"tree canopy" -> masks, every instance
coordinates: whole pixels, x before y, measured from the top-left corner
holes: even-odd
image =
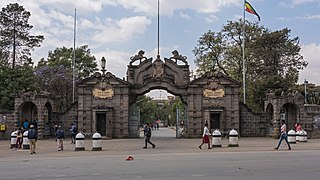
[[[10,4],[3,8],[0,12],[0,47],[2,53],[0,55],[5,55],[6,58],[1,60],[8,60],[7,64],[11,64],[13,69],[16,64],[23,64],[27,63],[28,64],[32,62],[31,55],[31,50],[37,47],[40,47],[40,45],[44,39],[44,36],[40,35],[30,35],[30,30],[34,27],[28,23],[31,13],[25,10],[23,6],[21,6],[17,3],[13,3],[15,4]],[[10,61],[10,57],[12,58]]]
[[[243,40],[245,40],[245,62],[247,102],[250,107],[255,110],[262,110],[265,94],[269,89],[279,94],[283,91],[286,91],[294,87],[298,80],[299,72],[308,65],[300,53],[299,37],[290,38],[291,29],[285,28],[280,30],[272,31],[264,27],[252,22],[246,21],[245,26],[245,38],[243,38],[243,20],[239,21],[230,21],[224,26],[220,32],[215,32],[209,31],[199,38],[197,46],[193,50],[196,57],[195,63],[198,65],[197,73],[200,75],[210,71],[221,71],[243,84],[243,61],[242,54]]]

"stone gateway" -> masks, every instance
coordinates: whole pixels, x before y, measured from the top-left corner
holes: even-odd
[[[292,93],[277,98],[271,91],[267,94],[265,105],[265,112],[257,113],[252,112],[246,105],[240,102],[241,84],[221,72],[211,72],[191,81],[189,67],[186,56],[181,55],[176,49],[172,53],[172,57],[161,59],[159,54],[155,60],[144,56],[142,49],[137,55],[131,57],[128,65],[126,78],[121,79],[103,69],[102,73],[97,72],[90,77],[81,81],[77,85],[78,99],[67,112],[56,112],[54,104],[48,97],[48,93],[36,94],[25,93],[15,99],[15,112],[0,112],[1,117],[6,118],[0,122],[7,127],[3,137],[9,137],[14,128],[21,127],[26,120],[37,124],[37,129],[39,133],[39,139],[49,137],[53,132],[52,127],[58,122],[67,133],[70,123],[76,123],[79,131],[89,136],[97,132],[101,134],[102,138],[110,139],[115,138],[134,138],[139,137],[139,126],[140,120],[134,104],[138,97],[156,89],[161,89],[181,98],[183,103],[187,106],[186,136],[190,138],[200,137],[204,126],[207,122],[210,133],[219,128],[223,136],[233,129],[239,132],[239,136],[276,136],[280,127],[280,119],[287,119],[288,129],[292,129],[295,123],[299,122],[307,132],[314,132],[314,127],[312,123],[316,117],[320,117],[320,108],[316,105],[304,105],[302,95]]]

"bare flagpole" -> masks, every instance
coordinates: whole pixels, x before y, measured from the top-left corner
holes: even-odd
[[[158,25],[157,29],[158,33],[157,32],[158,36],[158,40],[157,45],[158,46],[157,49],[158,47],[157,52],[157,57],[160,58],[160,50],[158,49],[160,49],[159,45],[160,47],[159,43],[160,39],[159,41],[160,36],[159,38],[160,34],[159,36],[160,32],[159,34],[159,24],[160,26],[159,21],[160,18],[159,15],[160,17],[159,12],[160,8],[159,7],[159,0],[158,1]]]
[[[243,101],[245,105],[246,103],[246,74],[245,59],[245,0],[244,0],[243,9],[243,32],[242,53],[243,69]]]
[[[76,10],[75,8],[74,21],[74,35],[73,50],[73,61],[72,65],[74,66],[72,66],[73,72],[72,71],[73,79],[73,97],[72,101],[74,104],[75,100],[75,68],[76,70],[75,61],[76,55],[75,51],[76,51],[75,47],[76,41]]]

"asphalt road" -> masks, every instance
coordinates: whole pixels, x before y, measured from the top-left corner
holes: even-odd
[[[2,161],[0,164],[1,174],[0,179],[5,180],[51,179],[76,180],[124,180],[128,179],[135,180],[147,179],[154,180],[169,180],[222,179],[253,180],[292,180],[296,179],[311,180],[318,180],[320,176],[320,151],[316,150],[308,151],[286,151],[232,152],[213,152],[207,151],[195,153],[181,153],[163,154],[159,153],[143,155],[136,155],[132,161],[126,161],[123,156],[118,155],[106,156],[94,156],[47,158],[35,158],[31,157]]]
[[[66,149],[62,152],[57,152],[54,140],[44,140],[38,142],[38,149],[36,155],[30,155],[29,151],[9,150],[10,141],[0,141],[0,180],[118,180],[139,180],[143,179],[154,180],[210,180],[230,180],[234,179],[241,180],[318,180],[320,176],[320,140],[314,139],[307,143],[293,145],[293,150],[288,151],[284,143],[278,151],[273,150],[274,145],[277,143],[277,139],[263,138],[240,138],[240,147],[234,148],[230,148],[226,147],[227,140],[223,140],[223,147],[215,149],[197,149],[201,139],[174,139],[175,131],[163,129],[158,131],[153,131],[153,139],[157,146],[155,149],[142,149],[143,139],[124,139],[103,141],[103,151],[97,152],[88,150],[81,152],[75,152],[73,146],[66,141]],[[128,155],[132,155],[135,160],[129,161],[124,160]],[[87,148],[92,142],[86,142]]]

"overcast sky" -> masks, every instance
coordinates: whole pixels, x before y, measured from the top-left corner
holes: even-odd
[[[76,46],[88,45],[91,52],[97,59],[98,65],[103,55],[107,60],[107,70],[120,78],[125,77],[129,58],[142,49],[146,52],[145,56],[156,58],[157,50],[157,0],[18,0],[14,1],[6,0],[0,0],[0,7],[4,7],[10,3],[16,2],[25,7],[26,10],[31,12],[30,24],[34,26],[32,34],[46,36],[42,46],[34,51],[32,57],[36,62],[41,58],[46,58],[49,50],[53,50],[58,47],[73,47],[73,31],[75,8],[77,11],[77,25]],[[170,57],[172,52],[175,48],[183,55],[187,56],[191,69],[195,69],[193,50],[200,36],[209,30],[218,31],[230,20],[235,21],[243,16],[243,0],[160,0],[160,52],[161,58]],[[273,31],[285,28],[291,29],[291,38],[300,37],[301,53],[309,64],[307,68],[300,73],[299,84],[306,79],[311,83],[320,85],[320,0],[248,0],[261,17],[260,24]],[[256,16],[246,13],[246,19],[250,21],[258,21]]]

